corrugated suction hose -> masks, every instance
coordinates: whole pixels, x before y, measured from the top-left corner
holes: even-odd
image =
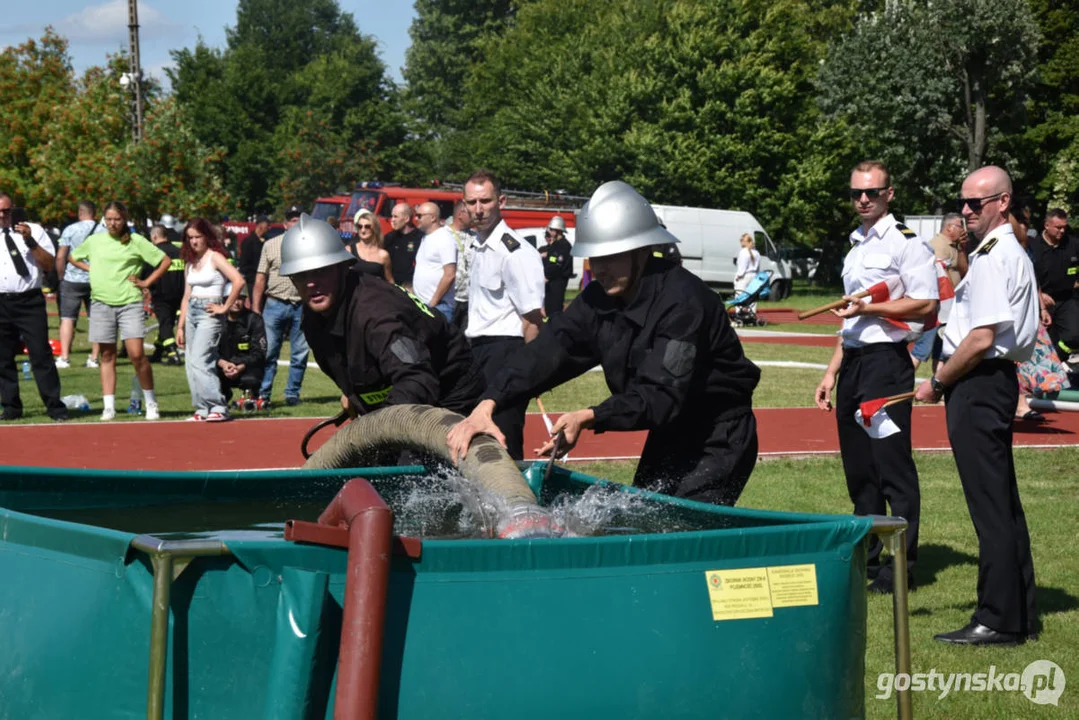
[[[359,417],[338,431],[304,463],[304,469],[329,469],[370,466],[379,452],[389,449],[406,449],[426,452],[452,462],[446,440],[449,430],[464,419],[461,415],[445,409],[422,405],[395,405]],[[499,516],[496,532],[501,538],[548,537],[560,534],[551,521],[549,513],[537,504],[537,499],[514,462],[494,437],[480,435],[473,439],[465,458],[460,463],[459,470],[464,477],[501,500],[505,506],[498,508]]]

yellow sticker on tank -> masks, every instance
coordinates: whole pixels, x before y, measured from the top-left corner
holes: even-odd
[[[767,568],[771,595],[771,603],[774,608],[819,605],[818,590],[815,565],[811,564],[779,566]]]
[[[773,608],[819,605],[815,564],[797,565],[706,571],[706,579],[713,617],[715,621],[774,617]]]
[[[705,571],[712,610],[714,621],[773,617],[767,568],[746,568],[744,569]]]

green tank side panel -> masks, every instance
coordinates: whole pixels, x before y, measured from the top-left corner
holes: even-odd
[[[424,540],[420,559],[393,558],[382,662],[380,717],[567,718],[863,717],[866,608],[864,566],[869,519],[721,508],[642,493],[642,497],[662,504],[671,522],[698,529],[675,533],[520,541]],[[128,547],[134,535],[0,510],[0,633],[6,640],[0,659],[0,719],[71,717],[93,719],[145,718],[152,577],[148,556]],[[165,705],[167,718],[330,718],[345,580],[346,550],[262,540],[227,540],[232,557],[195,558],[173,585]],[[135,499],[142,483],[140,506],[175,497],[186,503],[206,496],[262,498],[280,491],[302,494],[318,477],[265,474],[139,476],[0,473],[5,500],[77,507],[65,488],[83,499]],[[768,617],[715,620],[711,571],[773,569],[805,565],[817,591],[813,601],[784,607],[768,594]],[[557,468],[543,494],[583,491],[598,481]],[[333,482],[358,474],[391,485],[402,472],[342,472]],[[30,499],[11,488],[20,482]]]

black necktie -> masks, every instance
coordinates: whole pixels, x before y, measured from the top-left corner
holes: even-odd
[[[17,273],[24,278],[30,278],[30,272],[20,251],[16,246],[8,228],[4,228],[3,231],[7,249],[10,254]]]

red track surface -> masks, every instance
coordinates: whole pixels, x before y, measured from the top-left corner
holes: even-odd
[[[739,335],[742,344],[753,343],[793,345],[834,348],[836,344],[836,337],[832,335],[806,336],[788,336],[770,337],[758,335]]]
[[[92,424],[0,426],[0,447],[5,465],[154,470],[248,469],[298,467],[303,461],[299,448],[302,435],[316,420],[308,419],[248,419],[218,424],[174,422],[139,422]],[[761,455],[795,455],[838,452],[834,417],[813,409],[757,409]],[[1015,446],[1079,446],[1079,413],[1050,413],[1043,424],[1020,423],[1016,425]],[[646,434],[630,433],[586,434],[571,455],[571,460],[625,458],[638,456]],[[914,447],[921,449],[948,448],[943,406],[921,407],[914,408]],[[525,445],[529,452],[547,437],[540,415],[528,416]],[[313,448],[331,432],[326,429],[312,444]]]

